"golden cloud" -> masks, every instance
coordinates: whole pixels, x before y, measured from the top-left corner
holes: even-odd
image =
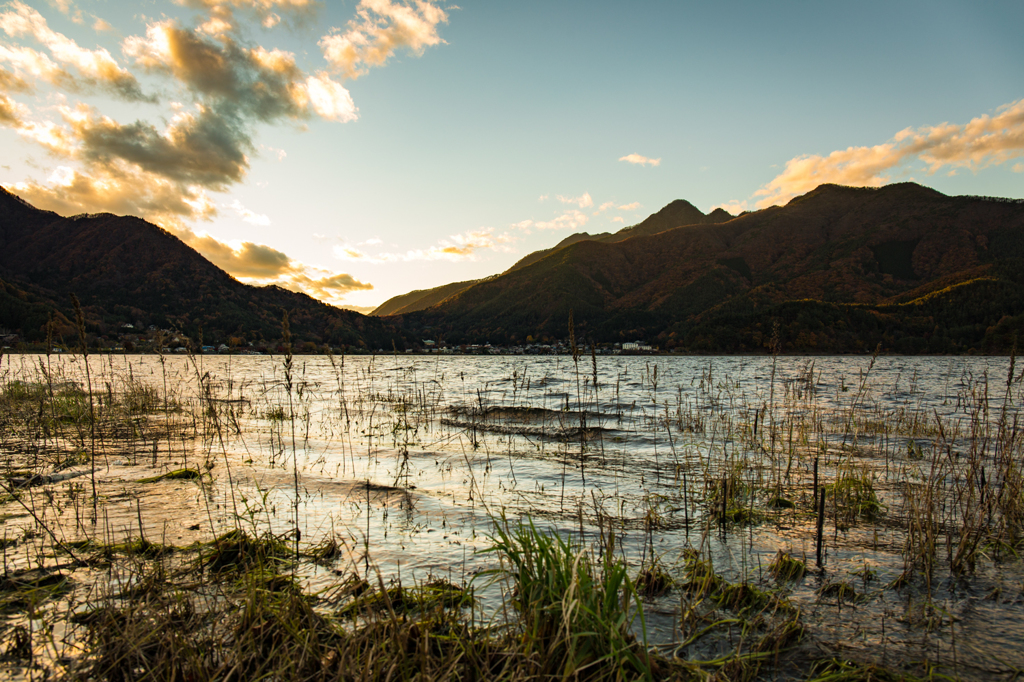
[[[419,56],[428,47],[444,43],[437,32],[438,24],[447,22],[447,13],[428,0],[414,0],[408,4],[389,0],[361,0],[358,6],[356,17],[349,21],[344,32],[323,37],[319,44],[328,63],[345,78],[355,79],[364,74],[372,67],[382,66],[397,49],[404,48]]]
[[[23,116],[28,113],[26,108],[13,100],[6,94],[0,92],[0,125],[15,127],[23,126]]]
[[[207,11],[211,18],[200,27],[203,31],[213,35],[235,30],[234,11],[241,10],[253,13],[264,28],[272,28],[281,22],[281,17],[275,12],[280,11],[301,21],[311,17],[319,8],[321,3],[314,0],[175,0],[178,4]],[[223,29],[214,32],[209,29]]]
[[[714,205],[710,208],[710,212],[720,208],[730,214],[736,216],[748,210],[748,206],[746,201],[739,201],[736,200],[728,202]]]
[[[204,101],[221,115],[271,122],[281,119],[304,119],[314,112],[329,120],[350,121],[357,117],[357,111],[347,90],[322,72],[309,77],[296,65],[293,53],[275,49],[245,48],[228,36],[211,37],[179,27],[171,20],[148,25],[145,36],[133,36],[124,41],[123,50],[140,66],[150,71],[171,76],[184,85],[195,97]]]
[[[84,86],[101,87],[129,101],[154,101],[151,97],[144,95],[134,75],[117,63],[105,49],[90,50],[80,47],[76,42],[49,28],[47,22],[38,12],[17,0],[9,5],[12,10],[0,14],[0,29],[10,37],[30,36],[47,48],[57,62],[75,68],[81,76],[77,79],[31,50],[7,50],[7,61],[14,61],[11,54],[20,52],[20,60],[34,74],[42,77],[49,82],[71,89],[78,89]],[[35,66],[29,66],[27,62],[35,62]]]
[[[0,67],[0,92],[26,92],[31,89],[30,85],[22,78]]]
[[[246,241],[234,243],[225,243],[205,234],[200,235],[186,228],[171,230],[190,246],[216,265],[235,277],[250,284],[263,285],[274,284],[293,291],[300,292],[330,303],[339,303],[343,295],[352,291],[373,289],[373,285],[356,280],[351,274],[333,272],[325,269],[306,265],[267,245]]]
[[[90,174],[64,167],[51,178],[55,181],[50,186],[30,181],[12,184],[9,188],[30,203],[38,207],[65,215],[88,213],[110,212],[121,215],[133,215],[143,217],[168,229],[180,228],[186,220],[207,219],[216,214],[215,208],[201,188],[185,187],[157,176],[126,165],[122,162],[116,162]]]
[[[783,172],[755,193],[755,197],[763,197],[756,204],[758,208],[784,203],[825,183],[873,187],[884,185],[890,180],[887,172],[916,158],[927,164],[926,172],[933,174],[945,168],[953,170],[960,168],[974,170],[1005,163],[1024,155],[1024,99],[997,108],[995,116],[982,115],[963,125],[946,123],[901,131],[885,143],[869,147],[851,147],[833,152],[827,156],[812,155],[797,157],[788,161]]]

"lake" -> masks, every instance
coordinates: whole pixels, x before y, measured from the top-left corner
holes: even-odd
[[[344,571],[415,583],[438,577],[477,588],[473,618],[482,623],[499,617],[508,587],[476,577],[495,567],[494,520],[530,518],[536,526],[590,545],[608,531],[633,573],[665,574],[666,589],[651,589],[643,604],[648,644],[685,659],[713,660],[735,649],[743,627],[707,615],[741,607],[695,598],[695,575],[710,566],[722,585],[751,585],[798,614],[805,634],[800,655],[891,662],[927,661],[963,678],[999,678],[1024,668],[1024,568],[1018,558],[1024,524],[1019,370],[1005,357],[744,357],[388,356],[278,356],[88,356],[74,356],[4,355],[0,380],[7,391],[67,393],[65,404],[39,402],[39,413],[54,412],[45,429],[6,422],[1,443],[9,478],[64,472],[29,490],[38,519],[10,499],[3,505],[5,538],[29,536],[44,522],[68,542],[102,539],[108,543],[141,537],[181,548],[238,527],[295,538],[312,547],[331,539],[342,549],[330,566],[306,561],[299,570],[308,589],[326,588]],[[788,581],[775,571],[781,551],[804,565],[807,575]],[[188,467],[207,473],[202,480],[139,480]],[[13,569],[37,560],[14,552],[4,560]],[[86,386],[91,385],[96,421],[87,418]],[[820,494],[821,566],[817,559]]]

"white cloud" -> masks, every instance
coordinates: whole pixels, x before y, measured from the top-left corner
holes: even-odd
[[[588,216],[580,211],[573,209],[563,212],[563,214],[549,221],[532,221],[529,227],[545,230],[575,230],[585,225],[588,221]]]
[[[143,95],[135,76],[119,65],[105,49],[89,50],[81,47],[71,39],[50,29],[45,18],[37,11],[18,0],[14,0],[9,6],[11,10],[0,14],[0,29],[11,38],[30,36],[48,49],[56,62],[76,68],[85,84],[103,87],[129,100],[138,101],[151,99]],[[55,84],[62,84],[69,87],[81,87],[70,74],[56,69],[52,63],[46,65],[39,54],[27,48],[15,49],[5,48],[5,54],[10,61],[13,53],[20,52],[23,59],[31,57],[41,64],[28,70]]]
[[[634,202],[618,206],[618,210],[627,211],[632,211],[637,209],[641,207],[641,204],[638,202]]]
[[[408,3],[385,0],[361,0],[357,8],[356,18],[349,21],[344,32],[324,36],[319,44],[328,63],[345,78],[355,79],[364,74],[372,67],[383,66],[398,48],[404,48],[416,55],[420,55],[428,47],[444,43],[437,32],[438,24],[447,22],[447,13],[431,1],[423,0],[413,0]]]
[[[341,122],[350,122],[358,119],[358,110],[355,106],[348,90],[333,80],[326,74],[321,72],[314,76],[310,76],[306,82],[309,98],[316,113],[326,119]]]
[[[655,166],[659,166],[662,158],[650,158],[634,153],[618,158],[619,161],[624,161],[633,164],[646,166],[648,165]]]
[[[234,209],[237,214],[246,222],[254,225],[263,226],[269,226],[271,222],[268,216],[264,215],[258,214],[243,206],[240,201],[236,199],[230,204],[230,208]]]
[[[578,197],[566,197],[558,194],[557,199],[561,202],[567,204],[574,204],[582,208],[587,208],[593,206],[593,201],[591,196],[589,193],[585,193]]]
[[[343,260],[376,263],[447,260],[452,261],[475,260],[479,252],[484,250],[511,251],[510,245],[516,239],[507,232],[496,233],[494,228],[481,228],[450,236],[427,249],[414,249],[403,252],[385,252],[374,254],[369,254],[356,246],[347,244],[336,245],[333,250],[336,257]],[[368,245],[379,245],[382,240],[372,239],[362,243]]]

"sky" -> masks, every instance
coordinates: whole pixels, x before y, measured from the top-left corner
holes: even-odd
[[[573,232],[611,232],[638,222],[674,199],[686,199],[706,213],[719,206],[733,213],[784,203],[824,182],[869,186],[912,180],[947,193],[1024,198],[1024,2],[664,2],[429,0],[15,0],[0,5],[0,184],[37,206],[66,215],[105,212],[139,215],[167,229],[243,282],[283,286],[344,307],[368,311],[396,294],[500,273],[531,251],[552,246]]]

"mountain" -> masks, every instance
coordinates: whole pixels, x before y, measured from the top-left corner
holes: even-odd
[[[468,280],[470,281],[456,282],[425,290],[417,290],[389,299],[372,311],[369,315],[376,316],[386,316],[403,314],[420,310],[430,307],[482,280]]]
[[[525,267],[540,260],[549,254],[581,241],[615,242],[642,235],[654,234],[680,226],[694,224],[711,224],[724,222],[733,218],[731,214],[719,208],[706,215],[687,201],[675,200],[637,225],[626,227],[615,233],[603,233],[592,235],[586,232],[573,233],[551,248],[532,252],[515,263],[507,272],[511,272]],[[429,308],[483,280],[471,280],[448,284],[430,289],[413,291],[390,299],[369,314],[376,316],[401,315]]]
[[[402,323],[410,330],[429,325],[450,342],[521,342],[528,338],[565,338],[571,310],[581,337],[599,341],[650,340],[666,347],[692,351],[762,352],[776,330],[785,349],[822,352],[865,351],[878,345],[901,352],[1008,351],[1017,332],[1024,331],[1024,201],[977,197],[950,197],[911,182],[871,189],[824,185],[782,207],[773,207],[720,222],[698,223],[662,230],[665,225],[693,215],[683,201],[672,204],[618,238],[576,241],[495,277],[473,284],[429,309],[404,316]]]
[[[67,340],[74,337],[71,293],[81,300],[90,333],[105,334],[127,324],[174,328],[206,343],[220,343],[233,336],[249,340],[280,340],[283,312],[289,311],[291,331],[296,342],[361,345],[390,348],[393,340],[402,340],[402,334],[386,321],[329,306],[310,297],[274,286],[256,287],[240,283],[172,234],[139,218],[106,214],[65,217],[33,207],[0,187],[0,327],[16,330],[27,340],[42,340],[49,313],[56,313],[60,332]]]

